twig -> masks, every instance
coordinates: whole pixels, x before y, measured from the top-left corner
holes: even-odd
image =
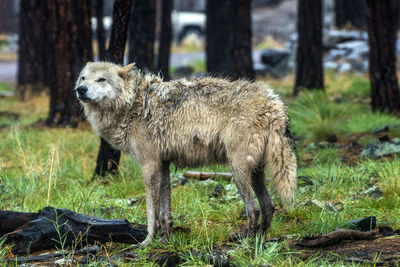
[[[373,239],[375,236],[375,231],[363,232],[354,230],[346,229],[339,229],[325,235],[319,236],[312,238],[306,238],[296,243],[298,245],[311,248],[328,246],[333,244],[338,243],[344,240],[364,240]]]
[[[191,171],[187,171],[184,173],[184,177],[190,179],[205,180],[209,179],[222,178],[222,179],[230,181],[232,179],[232,175],[231,173],[213,172],[201,172]]]

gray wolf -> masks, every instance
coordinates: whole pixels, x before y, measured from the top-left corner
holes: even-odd
[[[282,201],[287,204],[292,203],[296,186],[296,158],[289,132],[289,123],[285,105],[273,90],[261,83],[251,83],[245,80],[229,81],[225,79],[206,77],[191,81],[184,79],[165,82],[157,75],[140,71],[132,64],[123,67],[107,62],[88,63],[82,70],[76,83],[76,95],[83,107],[86,116],[96,133],[104,138],[116,148],[133,156],[141,166],[145,185],[148,235],[144,243],[150,242],[159,228],[164,236],[168,236],[172,230],[169,169],[171,163],[178,167],[192,167],[207,164],[229,164],[238,190],[245,203],[248,223],[245,233],[249,235],[265,232],[270,225],[275,208],[268,193],[265,183],[265,169],[267,169],[272,182]],[[260,224],[257,223],[261,212]]]

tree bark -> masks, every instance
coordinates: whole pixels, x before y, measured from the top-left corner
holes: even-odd
[[[206,22],[206,36],[207,40],[206,47],[206,62],[207,70],[211,75],[225,76],[234,79],[245,78],[253,80],[255,76],[253,68],[253,64],[251,50],[251,15],[250,10],[251,4],[251,0],[208,0],[206,8],[207,21]]]
[[[137,67],[140,69],[147,69],[151,71],[154,70],[154,48],[155,32],[156,10],[155,0],[149,0],[145,1],[139,0],[132,0],[130,24],[129,29],[129,47],[128,58],[130,63],[135,62]]]
[[[109,46],[106,53],[106,60],[118,64],[122,65],[124,60],[124,55],[127,37],[127,33],[130,14],[131,6],[131,0],[115,0],[113,8],[113,12],[112,27],[110,37]],[[101,138],[94,175],[103,176],[107,173],[113,172],[117,170],[121,155],[120,151],[112,147],[105,139]]]
[[[105,60],[106,55],[105,42],[105,35],[103,19],[104,13],[104,1],[102,0],[95,0],[95,6],[97,25],[96,31],[98,46],[98,55],[100,60]]]
[[[384,111],[398,115],[400,110],[400,97],[397,77],[396,74],[396,37],[398,13],[398,0],[393,0],[379,1],[367,0],[368,15],[367,16],[367,27],[369,38],[369,46],[370,50],[369,57],[369,74],[371,86],[371,103],[373,111]]]
[[[294,94],[297,95],[302,89],[315,89],[324,90],[323,78],[322,57],[323,46],[322,48],[322,0],[308,0],[306,1],[298,1],[298,20],[297,24],[298,30],[298,46],[296,58],[296,78],[294,90]]]
[[[46,1],[49,9],[48,23],[49,43],[49,57],[45,59],[52,63],[49,67],[50,109],[46,124],[49,126],[71,126],[75,127],[83,118],[80,106],[72,89],[81,69],[87,61],[92,60],[90,12],[90,1],[80,0],[73,1],[63,0]]]
[[[366,7],[365,0],[335,0],[335,23],[336,27],[341,28],[349,24],[354,27],[360,29],[365,28],[365,15]]]
[[[206,9],[206,62],[207,72],[212,75],[223,76],[231,76],[231,54],[230,43],[233,38],[232,33],[231,26],[233,14],[232,0],[207,0]]]
[[[171,15],[173,3],[173,0],[160,0],[161,8],[161,26],[159,38],[159,46],[158,53],[157,68],[163,77],[164,80],[166,81],[170,80],[169,67],[170,49],[172,37],[172,30]]]
[[[233,79],[245,78],[251,80],[255,80],[255,73],[253,67],[252,53],[251,44],[251,39],[252,35],[251,30],[251,0],[233,0],[233,10],[232,25],[231,25],[233,33],[231,37],[231,65],[230,63],[232,69],[231,74]]]
[[[46,78],[46,72],[47,72],[45,59],[47,51],[47,36],[43,30],[46,26],[46,5],[41,4],[40,0],[21,0],[20,5],[20,11],[19,22],[20,28],[19,33],[19,52],[17,86],[16,92],[18,97],[23,100],[30,95],[34,95],[43,91],[48,82]]]

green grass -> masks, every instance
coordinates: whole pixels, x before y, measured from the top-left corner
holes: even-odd
[[[363,100],[368,98],[368,84],[365,77],[353,76],[328,78],[332,83],[344,85],[338,89],[328,85],[328,93],[304,92],[295,99],[287,99],[294,135],[303,137],[298,142],[299,166],[298,175],[309,176],[314,185],[300,185],[297,192],[295,204],[291,211],[276,213],[266,236],[256,239],[243,239],[239,244],[228,243],[231,247],[227,252],[235,264],[242,266],[252,265],[295,266],[341,266],[345,264],[338,258],[328,259],[317,254],[306,259],[301,259],[296,251],[291,251],[286,241],[278,242],[263,242],[270,237],[296,238],[326,233],[344,225],[346,221],[373,215],[377,217],[377,225],[388,225],[395,229],[400,228],[400,160],[396,158],[375,161],[363,160],[351,166],[342,162],[343,150],[335,148],[308,149],[307,145],[312,142],[325,140],[328,134],[336,134],[343,143],[353,134],[371,131],[386,125],[400,125],[400,119],[387,114],[372,113]],[[0,209],[6,210],[34,212],[48,205],[104,218],[125,219],[137,223],[146,224],[146,211],[143,199],[144,189],[140,167],[126,155],[122,155],[120,171],[115,175],[91,181],[100,139],[86,126],[77,129],[47,128],[35,128],[30,124],[47,116],[47,98],[43,96],[23,103],[13,98],[0,99],[1,110],[19,113],[18,120],[13,120],[7,115],[0,117]],[[181,256],[186,265],[204,265],[210,263],[190,252],[211,253],[214,246],[224,244],[228,233],[246,225],[246,220],[238,218],[244,204],[233,189],[220,198],[210,197],[218,182],[227,188],[230,182],[220,180],[213,183],[206,183],[193,180],[184,186],[178,184],[175,177],[185,170],[176,171],[172,165],[172,214],[174,225],[189,228],[191,232],[178,232],[173,234],[165,245],[157,241],[147,247],[131,247],[127,245],[109,243],[102,247],[102,253],[110,256],[132,248],[140,257],[133,263],[118,262],[122,266],[138,266],[155,264],[146,259],[146,253],[157,251],[174,252]],[[374,198],[363,194],[373,183],[383,191],[383,198]],[[200,169],[211,171],[228,171],[228,166],[213,166]],[[288,96],[289,86],[283,82],[281,86],[276,82],[277,90]],[[0,257],[5,257],[11,247],[2,244],[0,238]],[[306,164],[302,160],[305,154],[312,154],[312,160]],[[279,200],[272,189],[272,198],[280,208]],[[391,137],[400,136],[399,130],[392,130]],[[204,62],[198,62],[199,68],[204,66]],[[133,198],[137,203],[131,205]],[[346,263],[349,267],[355,264]]]

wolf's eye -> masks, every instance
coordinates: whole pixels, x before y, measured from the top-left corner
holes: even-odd
[[[86,79],[85,78],[83,75],[81,78],[82,81]]]
[[[96,81],[100,82],[104,82],[105,80],[105,78],[100,78]]]

